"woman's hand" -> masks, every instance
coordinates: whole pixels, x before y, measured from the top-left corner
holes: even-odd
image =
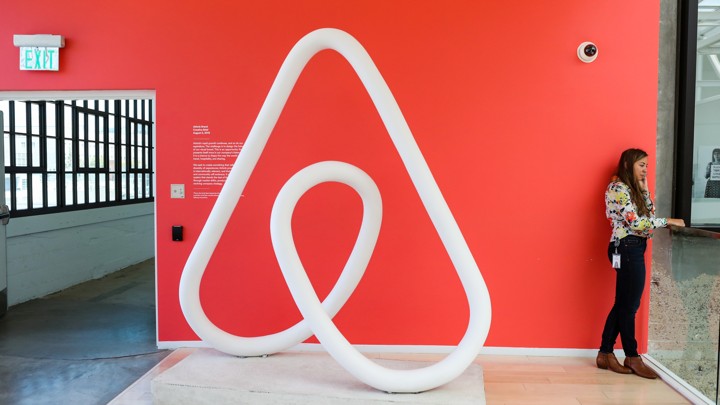
[[[685,227],[685,223],[683,219],[669,218],[667,220],[668,225],[672,225],[681,227]]]
[[[642,178],[638,180],[638,184],[641,190],[647,192],[648,190],[647,177],[642,177]]]

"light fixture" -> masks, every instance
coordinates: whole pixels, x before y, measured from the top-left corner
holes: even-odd
[[[44,34],[35,34],[33,35],[14,35],[13,40],[14,46],[19,47],[20,51],[19,66],[20,70],[40,70],[59,71],[59,49],[65,47],[65,41],[64,37],[60,35]]]
[[[36,34],[32,35],[13,35],[13,42],[15,47],[44,47],[63,48],[65,45],[65,40],[62,35],[42,34]]]

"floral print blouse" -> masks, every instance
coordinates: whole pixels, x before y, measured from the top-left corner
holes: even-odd
[[[667,224],[667,218],[655,218],[655,208],[648,192],[643,192],[646,203],[650,213],[650,216],[640,216],[637,212],[637,208],[631,199],[629,186],[615,178],[609,185],[605,194],[606,212],[606,216],[611,223],[613,229],[610,242],[613,242],[621,239],[629,235],[634,235],[649,238],[652,236],[652,230],[656,228],[665,227]]]

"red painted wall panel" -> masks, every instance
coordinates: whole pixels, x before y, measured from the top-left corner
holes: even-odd
[[[157,241],[159,340],[182,341],[197,339],[181,314],[176,291],[182,268],[215,200],[193,199],[192,125],[208,125],[213,141],[244,141],[284,58],[296,41],[315,28],[333,27],[347,31],[363,44],[390,86],[487,282],[493,304],[493,319],[487,346],[596,348],[604,318],[611,305],[614,277],[604,253],[610,230],[604,217],[603,191],[619,152],[632,145],[654,152],[657,72],[658,5],[621,1],[597,2],[564,0],[546,3],[374,1],[352,2],[321,1],[207,2],[136,1],[114,2],[37,0],[3,5],[0,14],[0,90],[82,90],[155,89],[157,94]],[[302,74],[207,270],[201,290],[203,304],[211,319],[230,332],[251,336],[279,331],[300,319],[274,258],[268,232],[271,205],[283,182],[304,166],[322,160],[342,160],[359,166],[374,178],[384,198],[384,219],[378,245],[363,281],[335,321],[351,342],[359,344],[457,344],[467,323],[467,304],[452,265],[363,86],[346,61],[330,50],[317,55]],[[362,216],[359,198],[346,186],[328,184],[315,188],[301,200],[293,221],[300,254],[320,296],[330,291],[349,253]],[[12,34],[56,33],[66,36],[59,73],[18,71],[18,49],[12,46]],[[601,51],[593,64],[580,63],[575,48],[584,40],[594,41]],[[174,224],[185,225],[185,242],[171,242],[169,229]],[[186,200],[169,199],[169,186],[186,183]],[[647,305],[639,313],[641,342],[646,341]]]

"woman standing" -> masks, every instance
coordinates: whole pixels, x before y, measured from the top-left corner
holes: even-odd
[[[720,180],[714,179],[711,178],[712,169],[714,165],[720,166],[720,148],[714,148],[712,155],[712,161],[707,165],[705,178],[708,179],[706,185],[704,196],[706,198],[720,198]]]
[[[616,271],[615,302],[607,318],[603,332],[600,349],[596,361],[598,367],[624,374],[634,373],[644,378],[657,378],[657,374],[644,364],[637,351],[637,342],[635,338],[635,316],[639,306],[645,283],[645,264],[644,253],[653,229],[669,225],[684,226],[683,219],[663,218],[655,218],[653,203],[648,192],[647,177],[648,154],[638,149],[628,149],[622,153],[615,176],[613,176],[605,194],[606,214],[612,225],[612,234],[608,249],[608,257]],[[625,356],[624,365],[621,365],[613,353],[613,349],[619,333]]]

